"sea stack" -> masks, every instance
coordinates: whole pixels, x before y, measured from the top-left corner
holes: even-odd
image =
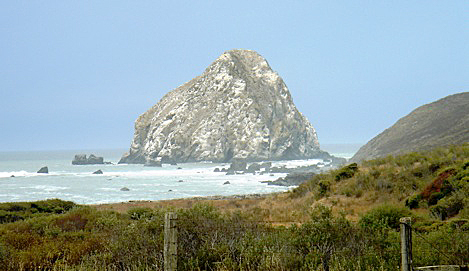
[[[137,119],[135,123],[135,131],[129,152],[122,157],[119,163],[128,163],[151,164],[159,161],[164,163],[205,161],[224,162],[235,160],[253,161],[301,159],[323,157],[326,153],[320,150],[317,136],[315,130],[306,117],[301,114],[294,104],[289,91],[281,77],[273,71],[265,59],[253,50],[231,50],[224,53],[207,68],[204,73],[168,93],[155,105]]]

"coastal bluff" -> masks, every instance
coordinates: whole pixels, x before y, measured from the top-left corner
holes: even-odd
[[[280,76],[272,70],[267,61],[254,50],[231,50],[224,53],[217,59],[200,75],[168,93],[157,103],[136,120],[134,136],[128,153],[124,154],[119,163],[134,163],[143,164],[208,161],[219,162],[229,162],[235,160],[255,161],[303,159],[330,156],[325,152],[320,150],[316,131],[304,115],[300,113],[294,104],[288,88]]]
[[[428,150],[437,147],[461,144],[469,141],[469,91],[448,96],[431,103],[419,107],[404,117],[399,120],[392,126],[384,131],[360,148],[358,152],[351,158],[350,162],[359,162],[363,160],[369,160],[390,155],[395,155],[402,154],[407,152]]]

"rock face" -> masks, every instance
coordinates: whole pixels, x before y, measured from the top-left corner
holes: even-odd
[[[92,154],[91,154],[88,158],[86,154],[78,154],[76,155],[75,156],[73,162],[72,160],[72,165],[85,165],[100,164],[104,164],[104,160],[103,157],[98,157]]]
[[[312,172],[291,172],[293,173],[289,173],[286,177],[282,178],[278,178],[277,180],[273,181],[264,181],[261,183],[267,183],[268,185],[287,186],[297,186],[307,181],[312,179],[316,173]]]
[[[411,151],[419,151],[452,144],[460,144],[465,142],[469,142],[469,92],[465,92],[448,96],[432,103],[424,105],[416,109],[412,112],[398,121],[391,127],[387,129],[360,148],[358,152],[351,158],[351,162],[358,162],[362,160],[367,160],[390,155],[394,155]]]
[[[41,168],[36,172],[39,173],[48,174],[49,172],[48,167],[46,166]]]
[[[119,163],[145,163],[150,164],[155,160],[163,163],[205,161],[226,162],[238,159],[248,161],[295,159],[313,158],[325,152],[319,151],[319,145],[315,130],[306,118],[295,107],[288,89],[281,77],[271,69],[266,60],[256,52],[248,50],[232,50],[224,53],[207,68],[203,74],[168,93],[155,105],[136,120],[134,137],[129,152],[122,157]]]

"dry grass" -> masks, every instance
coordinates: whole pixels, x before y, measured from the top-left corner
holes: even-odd
[[[95,205],[98,210],[112,210],[123,213],[133,208],[140,207],[147,207],[152,209],[165,208],[190,208],[198,203],[209,204],[217,208],[222,212],[239,212],[251,216],[259,221],[266,221],[279,224],[292,222],[299,223],[309,220],[312,207],[321,204],[332,207],[334,213],[345,213],[347,218],[352,221],[358,221],[361,215],[378,206],[385,204],[404,206],[404,202],[408,197],[421,190],[438,175],[436,170],[467,160],[469,153],[469,143],[464,145],[438,149],[422,153],[412,153],[396,157],[391,157],[362,162],[354,176],[338,180],[334,177],[342,170],[337,170],[316,176],[310,181],[300,186],[296,191],[263,195],[177,199],[160,201],[138,201],[122,203]],[[327,191],[320,192],[320,186],[322,181],[328,186]]]
[[[165,208],[188,209],[199,203],[209,204],[215,207],[221,211],[230,213],[239,211],[257,218],[261,221],[268,221],[275,225],[289,225],[293,223],[301,223],[307,221],[310,217],[310,210],[314,207],[319,204],[331,207],[334,213],[345,213],[347,218],[352,221],[358,221],[361,215],[365,213],[374,207],[388,201],[379,196],[374,192],[368,192],[359,198],[336,194],[331,195],[315,201],[312,192],[300,198],[294,198],[290,197],[289,192],[264,195],[259,197],[241,199],[236,197],[210,198],[196,198],[178,199],[158,201],[136,201],[119,203],[92,205],[98,210],[111,210],[122,213],[125,213],[134,208],[149,208],[154,209]]]

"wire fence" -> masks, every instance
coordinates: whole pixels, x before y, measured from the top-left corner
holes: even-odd
[[[413,230],[413,255],[415,266],[448,264],[461,265],[467,265],[469,262],[469,232],[457,229],[449,232],[428,232],[424,233],[417,230]]]
[[[372,270],[381,268],[387,270],[398,270],[400,262],[400,246],[399,231],[390,229],[365,229],[356,225],[342,221],[323,220],[301,223],[290,221],[259,221],[237,218],[223,219],[219,217],[198,217],[182,216],[177,219],[178,241],[178,262],[185,269],[198,268],[208,270],[226,269],[224,270],[251,269],[278,270],[327,270],[331,268],[339,270]],[[469,260],[469,239],[466,232],[462,231],[427,233],[413,230],[413,260],[414,266],[421,266],[447,264],[467,264]],[[459,237],[455,241],[454,236]]]

